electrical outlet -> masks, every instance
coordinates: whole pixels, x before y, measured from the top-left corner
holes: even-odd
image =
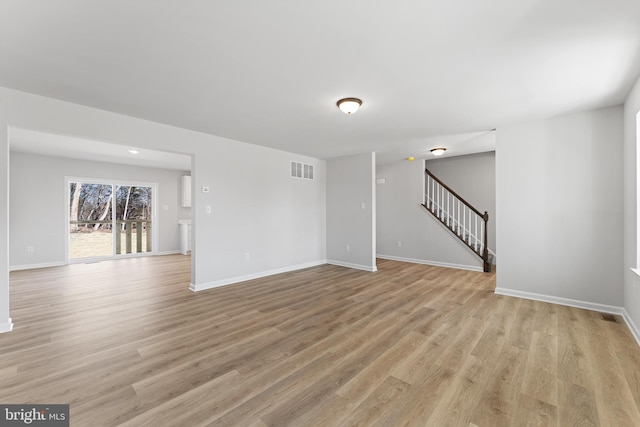
[[[361,203],[361,208],[362,210],[366,209],[366,203],[364,202]]]
[[[396,244],[398,248],[402,247],[402,243],[399,239]]]
[[[30,253],[34,253],[34,246],[28,246],[27,248],[27,252]]]
[[[349,253],[350,251],[350,245],[347,245],[345,248],[345,252]]]
[[[251,257],[250,253],[248,252],[246,252],[245,255],[245,259],[246,261],[250,261]]]
[[[212,213],[212,209],[211,205],[206,205],[205,210],[207,214],[211,214]]]

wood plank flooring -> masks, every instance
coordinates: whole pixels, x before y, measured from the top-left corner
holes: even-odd
[[[11,273],[11,313],[16,327],[12,333],[0,335],[0,403],[70,403],[72,426],[200,426],[453,426],[474,427],[517,426],[640,426],[640,350],[621,319],[605,320],[601,313],[495,295],[495,275],[380,260],[377,274],[326,265],[197,293],[189,292],[190,258],[179,255],[121,260]]]

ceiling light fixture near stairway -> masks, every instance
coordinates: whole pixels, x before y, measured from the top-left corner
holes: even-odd
[[[439,156],[443,155],[446,150],[446,148],[435,148],[430,150],[433,155],[435,156]]]
[[[357,98],[343,98],[336,103],[340,110],[346,114],[350,115],[358,111],[358,110],[362,104],[361,100]]]

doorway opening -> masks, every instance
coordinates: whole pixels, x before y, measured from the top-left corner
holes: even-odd
[[[109,181],[105,181],[88,178],[77,178],[67,177],[66,184],[68,198],[68,244],[67,257],[69,262],[84,262],[93,259],[148,255],[155,253],[155,199],[157,184]]]

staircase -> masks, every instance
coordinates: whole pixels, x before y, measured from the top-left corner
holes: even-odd
[[[487,245],[487,225],[489,218],[488,212],[482,213],[466,201],[429,171],[425,168],[425,197],[423,207],[437,219],[482,260],[484,272],[490,272],[493,260],[493,255],[489,253]]]

